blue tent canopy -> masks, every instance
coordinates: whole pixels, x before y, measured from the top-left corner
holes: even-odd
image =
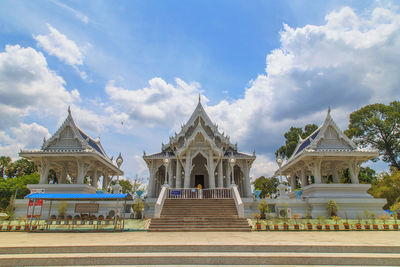
[[[26,196],[24,198],[36,200],[40,199],[45,200],[96,200],[101,201],[124,200],[129,200],[133,197],[129,194],[106,194],[92,193],[94,194],[86,193],[33,193]]]

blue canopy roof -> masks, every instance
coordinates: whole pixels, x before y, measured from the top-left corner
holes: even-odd
[[[31,199],[56,200],[101,200],[108,201],[106,200],[128,199],[132,199],[131,195],[129,194],[108,194],[104,193],[104,194],[95,193],[91,194],[87,193],[88,194],[82,193],[33,193],[26,196],[24,198]]]

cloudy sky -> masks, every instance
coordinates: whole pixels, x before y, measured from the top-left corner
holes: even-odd
[[[162,142],[167,143],[170,137],[189,117],[196,105],[199,92],[206,110],[214,122],[218,124],[244,152],[257,151],[257,159],[253,166],[252,176],[271,175],[276,167],[273,153],[284,143],[283,134],[291,126],[301,127],[308,123],[322,124],[329,105],[332,109],[332,116],[343,130],[347,127],[349,113],[367,104],[400,99],[400,6],[397,1],[286,0],[288,1],[174,1],[72,1],[43,0],[33,1],[5,1],[0,1],[0,154],[17,158],[20,149],[36,149],[40,147],[44,136],[48,137],[56,131],[67,115],[67,106],[71,106],[73,116],[79,126],[94,138],[100,136],[102,144],[110,158],[121,152],[125,160],[122,166],[127,176],[149,176],[142,158],[144,149],[148,154],[160,151]],[[379,170],[385,169],[387,165],[380,163],[371,166]]]

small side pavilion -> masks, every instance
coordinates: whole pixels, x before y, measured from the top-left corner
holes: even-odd
[[[108,188],[113,176],[123,175],[123,173],[106,154],[100,142],[99,138],[93,139],[76,125],[72,117],[70,108],[68,108],[68,115],[66,119],[53,136],[49,140],[44,139],[41,149],[37,150],[21,150],[19,155],[32,161],[38,165],[40,173],[40,180],[39,184],[33,185],[28,185],[28,189],[41,189],[48,193],[52,192],[57,193],[67,192],[72,193],[95,193],[98,187],[98,184],[102,176],[102,188]],[[52,169],[56,174],[56,178],[49,180],[49,173]]]

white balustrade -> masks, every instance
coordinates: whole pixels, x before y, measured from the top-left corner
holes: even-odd
[[[169,188],[168,190],[168,194],[167,198],[170,199],[223,199],[232,198],[232,192],[231,188],[222,188],[208,189],[186,188]]]

